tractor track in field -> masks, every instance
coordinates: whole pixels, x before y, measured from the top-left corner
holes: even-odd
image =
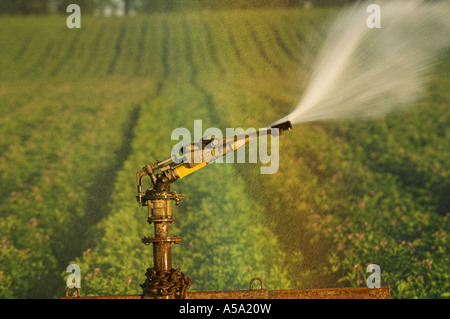
[[[74,56],[75,54],[75,49],[80,46],[78,46],[78,41],[81,35],[81,32],[76,32],[73,39],[70,42],[70,44],[67,49],[65,53],[63,58],[60,58],[58,62],[55,67],[54,67],[50,73],[50,76],[54,77],[55,76],[59,75],[61,72],[62,67],[67,63],[70,63],[70,58]]]
[[[283,40],[279,31],[276,25],[271,25],[270,28],[276,43],[278,46],[289,60],[295,64],[299,64],[299,57],[294,56],[294,55]]]
[[[15,57],[16,61],[20,61],[25,54],[27,52],[34,37],[33,35],[29,35],[23,42],[21,47],[19,49],[15,55]]]
[[[198,69],[195,62],[193,58],[193,52],[189,26],[186,20],[183,19],[182,26],[184,33],[184,44],[186,52],[186,59],[192,70],[189,77],[189,81],[192,86],[203,96],[205,104],[207,108],[211,118],[212,122],[216,124],[220,122],[217,112],[214,106],[215,104],[212,94],[211,94],[198,83]]]
[[[146,22],[145,19],[142,23],[139,34],[138,46],[138,50],[136,55],[135,62],[136,64],[134,72],[135,75],[140,75],[141,66],[143,59],[143,58],[145,51],[145,40],[147,36],[148,32],[147,20]]]
[[[319,27],[318,24],[310,20],[308,20],[308,25],[312,28],[310,29],[314,30],[319,37],[319,38],[324,39],[328,38],[327,37],[327,35],[323,30],[323,28]]]
[[[111,61],[108,69],[107,72],[108,75],[112,75],[115,71],[116,65],[121,55],[123,46],[123,42],[126,32],[126,26],[125,22],[122,22],[117,39],[115,45],[114,55]]]
[[[301,43],[300,47],[305,48],[304,52],[309,54],[310,57],[315,57],[317,53],[317,50],[313,50],[310,43],[305,39],[301,31],[300,30],[296,30],[295,34],[295,38]],[[308,59],[302,59],[302,67],[303,67],[309,72],[307,73],[311,73],[312,69],[310,63],[307,63]]]
[[[220,73],[220,74],[224,74],[225,70],[218,59],[217,54],[216,48],[215,48],[213,39],[210,28],[209,27],[207,23],[202,23],[202,26],[205,32],[208,46],[208,52],[212,60],[218,69]]]
[[[171,35],[170,30],[168,26],[166,21],[162,21],[162,29],[163,33],[162,38],[162,49],[161,64],[163,68],[162,75],[161,79],[157,83],[155,92],[155,96],[159,96],[161,93],[164,86],[164,82],[169,78],[170,72],[170,66],[168,62],[169,52],[169,42]]]
[[[45,49],[36,62],[30,67],[25,70],[20,76],[20,78],[28,78],[30,74],[35,74],[36,69],[40,69],[45,63],[49,58],[51,53],[56,46],[56,41],[50,41],[47,45]]]
[[[130,110],[128,118],[123,128],[123,139],[120,145],[112,155],[111,160],[108,164],[106,170],[102,170],[92,177],[95,182],[87,189],[87,197],[84,202],[84,216],[79,216],[75,210],[70,214],[68,220],[65,224],[66,227],[60,227],[53,237],[53,245],[50,247],[53,252],[53,256],[65,256],[58,259],[56,269],[59,270],[65,269],[76,257],[82,256],[83,252],[89,248],[94,249],[93,245],[102,235],[97,229],[93,230],[97,224],[109,214],[111,207],[108,203],[113,201],[113,192],[117,177],[117,173],[122,169],[124,164],[132,150],[132,142],[135,137],[135,129],[141,111],[141,107],[138,103]],[[45,298],[61,295],[61,280],[59,276],[51,272],[44,281],[48,286],[41,294],[49,294]]]
[[[100,47],[102,43],[102,39],[106,38],[105,37],[105,32],[106,28],[105,23],[101,23],[98,31],[94,40],[89,46],[91,46]],[[87,74],[90,67],[92,67],[92,62],[94,58],[98,54],[96,50],[91,50],[91,54],[90,54],[89,58],[86,58],[86,62],[84,65],[80,74],[83,75]]]

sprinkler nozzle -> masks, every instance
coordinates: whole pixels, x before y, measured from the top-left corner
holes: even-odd
[[[278,128],[280,132],[280,133],[286,130],[288,130],[292,129],[292,125],[290,121],[286,121],[275,125],[273,125],[269,128]]]

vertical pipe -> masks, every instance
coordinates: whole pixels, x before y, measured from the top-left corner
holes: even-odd
[[[153,243],[154,261],[154,266],[156,270],[162,270],[166,271],[172,269],[171,250],[171,241],[165,242],[163,240],[169,237],[169,222],[163,219],[171,218],[171,199],[156,199],[152,201],[152,206],[149,205],[150,215],[153,219],[160,220],[154,222],[155,238],[161,239],[161,241]]]
[[[154,269],[158,271],[169,271],[172,269],[171,246],[171,241],[169,241],[169,223],[166,219],[171,218],[171,198],[165,199],[154,199],[150,201],[149,210],[149,215],[152,219],[154,224],[155,238],[156,239],[153,243]],[[174,295],[169,295],[167,296],[157,296],[156,299],[173,299]]]

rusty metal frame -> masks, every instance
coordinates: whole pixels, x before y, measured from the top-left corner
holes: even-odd
[[[193,292],[187,292],[185,299],[391,299],[390,287],[370,288],[336,288],[314,289],[302,289],[280,290],[257,289],[221,291]],[[146,299],[143,295],[137,294],[135,295],[116,295],[106,296],[66,297],[61,299]]]

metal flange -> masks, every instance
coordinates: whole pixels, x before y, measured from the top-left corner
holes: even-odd
[[[148,245],[151,243],[165,243],[163,242],[173,243],[177,244],[182,241],[182,237],[178,236],[166,237],[152,237],[146,236],[142,238],[142,242],[146,245]]]

